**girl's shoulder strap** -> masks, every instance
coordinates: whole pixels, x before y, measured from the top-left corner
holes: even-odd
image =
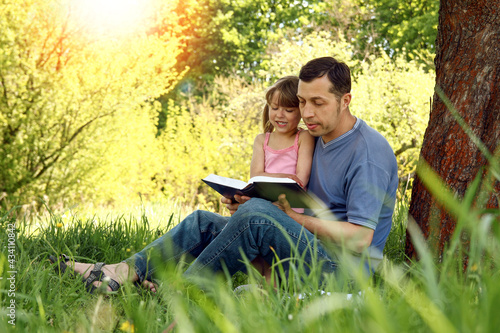
[[[298,143],[300,134],[303,130],[302,128],[299,128],[296,135],[294,143],[294,146],[298,147]]]
[[[268,145],[268,143],[271,132],[266,132],[265,135],[264,147],[267,147]]]

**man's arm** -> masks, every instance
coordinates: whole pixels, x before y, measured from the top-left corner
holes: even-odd
[[[375,231],[367,227],[347,222],[324,220],[314,217],[298,213],[291,209],[290,205],[286,199],[285,195],[281,195],[278,202],[274,203],[277,206],[298,223],[304,226],[307,230],[316,235],[320,238],[329,240],[337,244],[344,244],[347,249],[360,253],[370,246]]]
[[[310,216],[298,213],[291,209],[290,205],[286,199],[285,195],[281,195],[278,202],[273,203],[298,223],[304,226],[307,230],[321,238],[326,239],[340,245],[344,244],[347,249],[360,253],[370,246],[374,234],[374,230],[363,226],[347,222],[324,220]],[[224,203],[229,210],[231,215],[235,213],[239,206],[249,200],[250,197],[235,195],[236,203],[232,203],[231,199],[222,197],[220,202]]]

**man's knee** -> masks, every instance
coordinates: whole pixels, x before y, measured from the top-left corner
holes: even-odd
[[[254,213],[268,213],[273,209],[279,209],[267,200],[256,198],[252,198],[252,199],[248,201],[242,205],[238,208],[237,213],[243,214]]]
[[[231,222],[240,225],[247,225],[251,228],[262,228],[263,226],[267,226],[271,228],[278,227],[284,227],[289,224],[293,220],[276,206],[269,201],[263,199],[253,198],[240,206],[236,213],[231,217]]]
[[[189,215],[180,223],[176,225],[173,229],[178,231],[182,230],[183,233],[198,232],[203,232],[208,231],[216,235],[226,224],[229,218],[230,217],[224,217],[215,213],[202,210],[196,210]]]

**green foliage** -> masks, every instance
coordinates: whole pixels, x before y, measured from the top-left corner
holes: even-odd
[[[363,36],[370,36],[372,40],[370,41],[376,48],[383,47],[388,53],[388,49],[398,52],[402,52],[405,48],[409,58],[418,57],[425,62],[432,68],[432,62],[435,52],[435,43],[437,31],[439,0],[398,1],[396,0],[379,0],[375,1],[359,0],[360,6],[364,7],[371,13],[371,17],[366,21],[361,24]]]
[[[0,5],[1,18],[0,23],[0,128],[0,193],[6,193],[7,198],[1,202],[4,206],[27,202],[45,193],[52,202],[87,197],[91,191],[102,199],[117,195],[116,191],[107,189],[129,186],[133,187],[120,192],[128,196],[139,191],[150,191],[150,173],[158,167],[153,160],[156,110],[152,100],[168,91],[179,78],[173,67],[179,48],[178,41],[170,35],[146,34],[148,27],[120,36],[93,35],[77,18],[77,14],[69,9],[70,2],[51,1],[47,2],[25,0]],[[130,176],[131,182],[120,181],[124,175]]]
[[[389,260],[396,263],[403,263],[406,258],[405,254],[406,240],[406,233],[408,221],[409,200],[409,196],[401,195],[398,192],[398,199],[396,200],[396,204],[393,215],[393,221],[391,230],[386,242],[384,250],[384,257]]]
[[[406,47],[411,50],[426,49],[430,49],[434,47],[437,30],[437,21],[439,5],[439,1],[433,0],[424,0],[408,2],[402,2],[391,0],[384,0],[375,5],[378,22],[384,22],[379,30],[380,35],[386,35],[392,48],[399,49]]]
[[[386,0],[330,0],[313,2],[312,6],[318,7],[317,13],[313,19],[313,25],[323,30],[344,34],[354,48],[354,57],[361,60],[373,55],[378,55],[381,49],[392,56],[405,54],[408,60],[414,59],[426,65],[426,69],[433,69],[433,60],[435,53],[435,42],[437,31],[439,0],[424,0],[408,1]]]
[[[424,0],[405,2],[390,0],[367,1],[363,0],[316,0],[304,2],[290,0],[264,1],[191,0],[180,4],[174,13],[181,18],[181,28],[178,32],[184,43],[183,52],[179,57],[179,68],[192,68],[188,76],[195,81],[198,88],[218,75],[232,73],[236,73],[241,76],[253,77],[254,71],[262,69],[261,65],[267,61],[273,61],[274,45],[281,37],[291,41],[297,38],[297,34],[309,34],[316,31],[329,31],[336,37],[339,33],[346,36],[351,45],[354,58],[363,59],[383,49],[390,54],[404,52],[409,57],[416,57],[432,68],[432,60],[434,56],[439,0]],[[321,50],[319,46],[312,46]]]
[[[433,71],[424,72],[416,63],[404,61],[404,55],[389,57],[383,52],[360,61],[356,44],[345,39],[343,33],[323,31],[308,33],[284,29],[299,24],[292,17],[307,6],[309,14],[319,19],[316,14],[328,8],[327,3],[281,3],[208,1],[198,8],[196,1],[179,3],[158,0],[158,21],[153,20],[139,31],[110,36],[100,34],[66,12],[66,1],[43,4],[26,0],[23,5],[2,5],[0,61],[0,140],[0,204],[7,208],[43,196],[50,206],[79,203],[126,205],[142,197],[146,200],[158,199],[159,193],[189,205],[201,204],[219,211],[219,197],[199,181],[210,173],[247,180],[254,136],[260,132],[260,115],[264,102],[265,87],[279,77],[297,73],[303,64],[314,57],[332,55],[346,62],[352,69],[354,77],[352,111],[382,133],[389,141],[398,156],[401,177],[413,172],[427,119],[427,102],[433,82]],[[234,52],[223,67],[230,68],[231,60],[240,63],[239,74],[219,76],[205,82],[205,94],[199,95],[195,82],[187,80],[178,86],[177,94],[170,102],[165,93],[175,85],[180,76],[174,69],[181,42],[175,38],[188,27],[194,29],[183,38],[182,43],[195,43],[194,32],[218,39],[217,29],[225,30],[226,47]],[[347,17],[357,11],[350,2],[343,0],[329,3],[338,6]],[[214,8],[217,18],[207,24],[193,19]],[[259,59],[251,66],[245,50],[249,47],[255,48],[247,55]],[[338,27],[349,20],[337,12]],[[195,55],[208,60],[197,43]],[[217,54],[217,43],[205,44]],[[162,13],[176,7],[168,19]],[[311,21],[304,27],[303,31],[315,27]],[[251,8],[256,15],[247,13],[245,8]],[[266,48],[266,57],[257,55]],[[30,20],[31,13],[42,13]],[[247,25],[238,24],[242,20],[248,21]],[[254,71],[244,72],[253,65]],[[216,73],[206,70],[207,76]],[[300,20],[309,21],[307,15]]]
[[[180,3],[174,12],[180,19],[181,28],[177,32],[184,42],[183,52],[178,58],[180,71],[188,66],[191,70],[188,76],[195,81],[197,86],[212,80],[217,75],[235,73],[241,76],[253,77],[254,71],[267,67],[260,67],[264,62],[273,61],[275,43],[282,37],[292,42],[298,34],[309,34],[316,31],[330,31],[334,37],[342,33],[351,44],[354,58],[363,59],[383,48],[388,53],[408,51],[404,54],[421,59],[431,66],[437,29],[438,0],[424,0],[405,2],[390,0],[367,1],[363,0],[320,0],[306,1],[283,0],[275,1],[253,0],[230,1],[224,0],[192,0]],[[312,45],[320,50],[320,46]]]
[[[431,71],[427,72],[416,61],[407,62],[403,54],[391,60],[384,52],[379,58],[371,57],[368,61],[361,64],[361,73],[354,82],[352,90],[353,94],[351,109],[353,113],[361,118],[378,131],[389,141],[398,159],[399,171],[399,176],[404,177],[414,173],[423,139],[424,134],[429,118],[430,102],[433,92],[434,78],[435,74]]]
[[[169,198],[177,198],[180,202],[190,204],[207,204],[207,208],[213,208],[217,209],[220,197],[216,192],[201,184],[201,179],[212,173],[243,180],[248,180],[254,138],[260,131],[261,112],[264,106],[265,100],[264,88],[259,84],[249,85],[243,80],[236,77],[227,78],[217,77],[215,81],[215,86],[211,96],[202,102],[176,105],[171,100],[166,107],[167,115],[166,126],[159,139],[166,158],[163,162],[165,171],[157,175],[156,179],[160,182],[164,193]]]
[[[359,65],[359,61],[353,58],[353,49],[351,44],[347,43],[342,34],[335,35],[325,30],[320,32],[313,32],[309,34],[300,34],[291,39],[283,38],[273,46],[273,50],[269,59],[262,63],[263,70],[259,71],[259,76],[272,81],[286,75],[298,75],[301,67],[308,61],[315,58],[325,56],[333,56],[342,61],[355,70]]]
[[[362,0],[327,0],[314,2],[318,9],[318,14],[314,16],[312,28],[321,31],[327,31],[334,35],[342,35],[352,46],[352,57],[356,59],[362,60],[366,58],[370,55],[376,54],[380,48],[380,45],[375,44],[375,38],[378,32],[374,29],[369,30],[372,26],[368,23],[375,17],[373,6],[368,5]]]
[[[238,1],[220,0],[192,0],[180,4],[175,13],[184,18],[181,22],[183,29],[180,34],[185,44],[184,51],[179,58],[180,68],[189,67],[193,70],[188,75],[192,78],[201,78],[198,82],[202,83],[216,76],[234,72],[243,76],[252,76],[251,70],[258,67],[269,44],[284,34],[287,29],[293,30],[306,26],[317,13],[309,2],[303,2],[291,0],[270,1],[260,0],[242,0]]]

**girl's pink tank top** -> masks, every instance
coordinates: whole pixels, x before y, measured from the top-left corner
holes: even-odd
[[[293,145],[285,149],[275,150],[269,147],[268,143],[271,132],[267,132],[264,144],[265,162],[265,172],[270,173],[284,173],[296,175],[296,169],[298,158],[298,141],[301,130],[300,128],[296,135],[295,140]],[[293,210],[299,213],[303,213],[305,209],[299,208],[293,208]]]
[[[284,149],[277,150],[271,149],[268,145],[269,138],[271,133],[267,132],[264,144],[265,162],[265,173],[279,173],[296,174],[296,168],[298,157],[298,143],[299,137],[301,130],[299,130],[296,135],[294,145]]]

